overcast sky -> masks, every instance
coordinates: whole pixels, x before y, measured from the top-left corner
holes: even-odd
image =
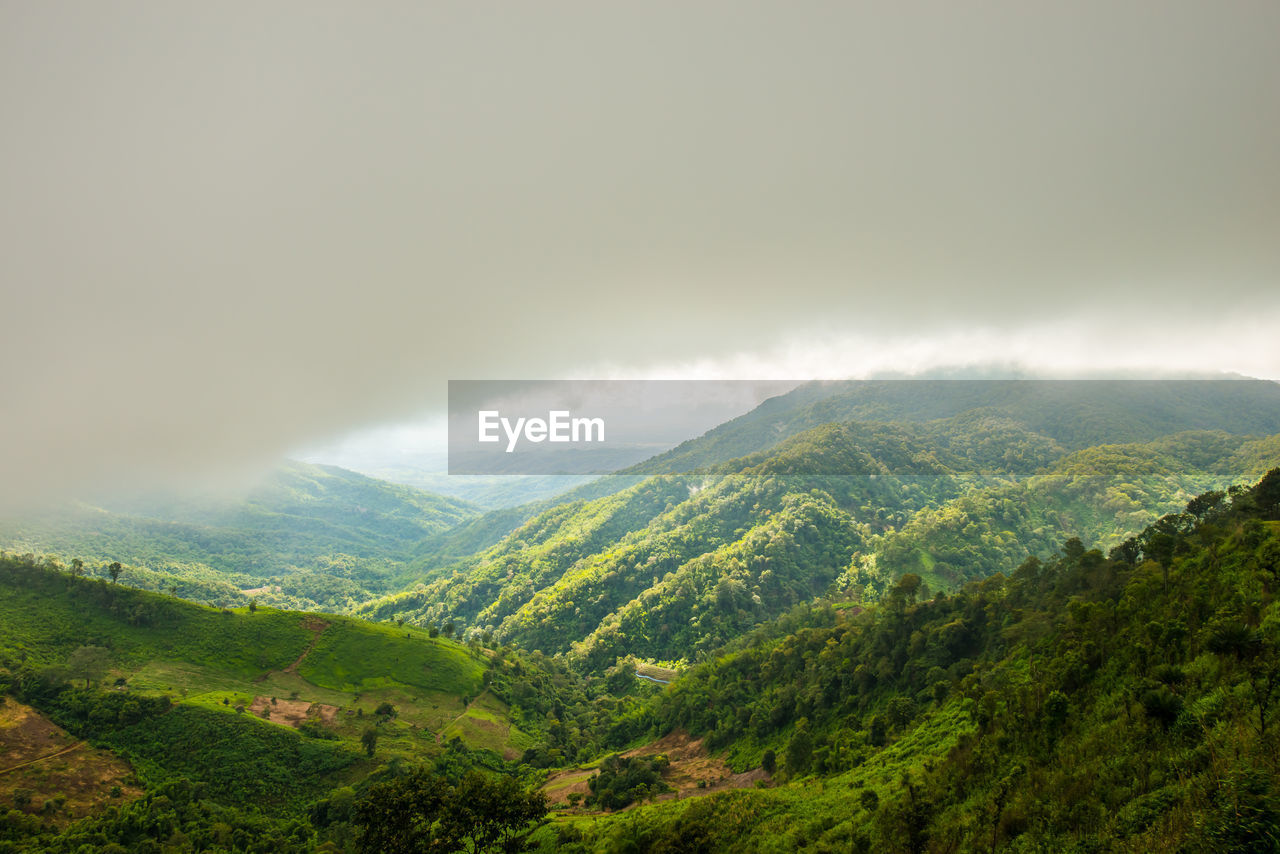
[[[728,2],[78,3],[2,1],[0,5],[0,318],[0,393],[4,402],[0,481],[64,493],[143,472],[179,480],[254,467],[297,448],[441,411],[447,379],[636,376],[851,376],[951,362],[1006,360],[1069,373],[1095,367],[1205,367],[1280,378],[1280,50],[1280,3],[1262,2]]]

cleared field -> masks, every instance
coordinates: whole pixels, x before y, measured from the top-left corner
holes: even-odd
[[[96,749],[75,739],[29,706],[9,700],[0,705],[0,809],[16,808],[31,814],[37,814],[59,826],[94,812],[111,803],[121,803],[139,797],[143,790],[133,782],[133,769],[111,751]]]

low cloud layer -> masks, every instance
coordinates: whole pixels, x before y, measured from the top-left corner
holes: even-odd
[[[144,476],[177,481],[251,468],[298,447],[443,409],[446,379],[707,372],[757,376],[779,362],[858,375],[896,353],[915,363],[1012,358],[1071,367],[1194,366],[1280,376],[1280,356],[1266,331],[1280,322],[1280,112],[1280,7],[1270,3],[1088,2],[1055,7],[934,3],[353,4],[7,4],[0,13],[0,103],[7,121],[0,165],[0,280],[6,330],[0,341],[0,390],[6,403],[0,477],[27,490],[18,501]]]

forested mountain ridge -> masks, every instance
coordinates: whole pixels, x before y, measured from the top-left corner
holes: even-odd
[[[566,505],[587,507],[644,481],[644,473],[603,477],[547,500],[485,513],[470,505],[331,467],[288,463],[244,498],[101,498],[55,515],[0,521],[0,548],[85,562],[85,572],[102,575],[107,565],[119,561],[128,584],[217,605],[261,604],[348,612],[389,594],[446,584],[449,577],[489,563],[516,528]],[[1280,431],[1280,404],[1275,383],[1239,380],[1194,382],[1104,382],[898,380],[804,385],[640,467],[636,472],[694,468],[707,475],[793,476],[967,474],[1022,476],[1044,471],[1087,442],[1145,441],[1192,427],[1222,429],[1234,435]],[[625,587],[605,597],[579,590],[566,598],[513,570],[514,589],[478,571],[476,591],[443,594],[430,612],[406,599],[398,612],[410,619],[449,618],[563,651],[602,627],[602,621],[657,582],[630,566]],[[805,485],[830,493],[838,509],[875,536],[902,526],[927,503],[935,507],[975,488],[976,482],[950,493],[932,486],[921,503],[919,486],[886,486],[841,498],[846,487],[830,482]],[[914,570],[898,548],[878,578],[864,559],[874,551],[862,542],[854,545],[863,575],[851,582],[876,591],[900,571],[920,571],[932,585],[949,584],[1008,564],[1012,555],[993,562],[994,549],[942,557],[939,571],[923,556]],[[1094,510],[1081,510],[1082,527],[1068,515],[1031,526],[1005,525],[990,534],[1009,543],[1030,531],[1035,549],[1051,548],[1059,531],[1077,530],[1084,537],[1101,524]],[[1228,477],[1264,470],[1278,448],[1254,445],[1252,462],[1220,454],[1213,464],[1181,456],[1173,464]],[[1114,538],[1168,507],[1150,503],[1169,489],[1141,487],[1129,493],[1128,527],[1103,532]],[[574,632],[546,635],[535,624],[550,614],[568,614]],[[787,601],[821,589],[823,568],[783,595]],[[512,622],[512,611],[533,599],[543,593],[534,608]],[[1078,508],[1096,507],[1095,495],[1081,495]],[[651,514],[631,521],[639,529],[657,521]],[[699,554],[709,554],[726,544],[716,540]],[[380,603],[367,613],[397,613]],[[1195,481],[1182,490],[1190,493],[1206,485]]]
[[[714,471],[752,454],[763,460],[788,438],[830,423],[858,421],[891,421],[929,431],[940,446],[984,444],[985,448],[966,447],[962,453],[982,470],[1030,473],[1069,451],[1103,443],[1141,442],[1182,431],[1221,431],[1238,435],[1271,435],[1280,433],[1280,387],[1275,382],[1234,378],[1213,380],[1127,380],[1095,381],[925,379],[806,383],[788,393],[768,399],[751,411],[617,475],[604,477],[545,501],[487,513],[452,530],[432,535],[419,547],[413,566],[420,578],[433,575],[449,564],[492,547],[522,523],[556,504],[602,497],[636,484],[644,475]],[[1266,471],[1265,464],[1248,470]]]
[[[603,668],[627,654],[655,660],[697,659],[733,637],[832,587],[874,602],[904,572],[920,573],[933,590],[1014,568],[1029,554],[1049,554],[1064,537],[1079,536],[1090,546],[1109,547],[1205,489],[1225,487],[1235,476],[1256,474],[1260,461],[1276,462],[1274,443],[1218,432],[1188,432],[1137,444],[1100,446],[1071,453],[1060,444],[1004,417],[968,412],[954,418],[920,424],[839,423],[822,425],[779,443],[776,448],[714,467],[708,475],[658,476],[613,496],[555,506],[486,551],[456,564],[442,577],[358,609],[364,615],[429,623],[451,621],[531,648],[568,653],[588,669]]]
[[[1247,379],[1205,380],[1002,380],[910,379],[807,383],[668,451],[629,469],[626,473],[651,474],[700,470],[769,449],[785,439],[826,423],[855,421],[924,423],[958,417],[1005,421],[1073,450],[1106,443],[1148,441],[1164,435],[1191,430],[1210,430],[1254,436],[1280,434],[1280,383]]]
[[[1098,446],[1067,455],[1039,474],[1015,482],[979,484],[962,496],[921,511],[900,527],[879,537],[852,561],[849,572],[839,581],[848,590],[873,591],[872,599],[882,595],[905,573],[918,573],[931,589],[948,589],[966,581],[1009,571],[1026,555],[1050,555],[1064,536],[1078,536],[1090,546],[1107,551],[1160,515],[1177,509],[1195,493],[1222,488],[1238,480],[1256,478],[1280,461],[1278,438],[1246,439],[1219,432],[1191,431],[1144,443]]]

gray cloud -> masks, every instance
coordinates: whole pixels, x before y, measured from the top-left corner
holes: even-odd
[[[1233,316],[1280,319],[1280,111],[1280,7],[1273,3],[1111,2],[1075,3],[761,3],[5,4],[0,11],[0,235],[4,335],[0,343],[0,390],[6,403],[0,475],[6,483],[42,483],[57,492],[139,471],[178,478],[266,460],[293,447],[442,406],[446,378],[574,375],[599,364],[632,369],[768,353],[815,334],[891,341],[981,327],[992,337],[1051,321],[1118,330],[1117,347],[1151,338],[1208,351],[1195,330],[1229,328]]]

